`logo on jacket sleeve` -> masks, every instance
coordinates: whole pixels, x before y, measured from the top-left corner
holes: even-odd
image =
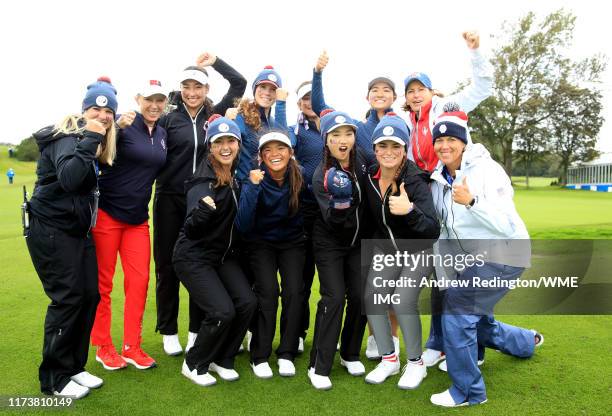
[[[166,150],[166,144],[164,139],[162,138],[160,142],[161,146],[163,150]]]

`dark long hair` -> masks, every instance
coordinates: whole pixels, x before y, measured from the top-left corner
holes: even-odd
[[[289,212],[291,217],[297,214],[299,209],[299,203],[300,193],[302,189],[304,182],[300,167],[298,163],[295,158],[291,157],[288,164],[289,174],[290,197],[289,204]]]
[[[224,168],[214,157],[209,150],[207,157],[201,161],[193,175],[194,178],[203,177],[208,163],[211,165],[217,179],[214,186],[216,188],[224,186],[231,186],[233,179],[233,174],[237,167],[239,159],[239,150],[230,168],[228,169]]]

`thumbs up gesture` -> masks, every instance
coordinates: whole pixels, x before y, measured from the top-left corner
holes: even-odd
[[[320,55],[315,66],[315,71],[318,72],[322,72],[323,70],[327,65],[329,61],[329,58],[326,51],[324,50]]]
[[[400,196],[389,196],[389,204],[390,212],[394,215],[406,215],[413,209],[413,205],[409,198],[407,193],[405,189],[405,183],[402,182],[400,186]]]
[[[469,189],[467,182],[467,177],[464,176],[460,182],[456,181],[453,185],[453,194],[452,192],[453,201],[459,204],[465,205],[469,205],[474,198]]]

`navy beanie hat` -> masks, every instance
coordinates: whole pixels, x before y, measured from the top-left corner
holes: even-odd
[[[273,85],[277,88],[282,88],[282,80],[280,76],[274,69],[272,66],[266,66],[257,76],[252,85],[252,89],[254,93],[257,86],[263,83],[268,83]]]
[[[395,113],[389,111],[380,121],[373,132],[372,139],[372,144],[375,145],[378,143],[386,140],[390,140],[400,144],[406,147],[409,140],[409,132],[405,121]]]
[[[236,138],[239,141],[241,141],[241,133],[237,124],[232,120],[226,117],[224,117],[218,114],[213,114],[206,123],[206,140],[210,145],[219,138],[228,136]]]
[[[434,144],[437,138],[447,136],[456,138],[462,141],[466,144],[468,144],[467,133],[467,125],[468,117],[463,111],[455,111],[449,112],[442,113],[437,120],[432,131],[432,137]]]
[[[83,112],[92,107],[95,106],[102,108],[109,108],[116,114],[118,105],[116,96],[117,92],[115,88],[112,84],[110,78],[102,76],[95,82],[89,85],[88,85],[86,94],[83,100],[82,107]]]
[[[342,126],[348,126],[352,128],[356,133],[357,129],[357,126],[354,120],[346,113],[329,108],[322,111],[320,115],[320,129],[321,137],[325,139],[330,132]]]

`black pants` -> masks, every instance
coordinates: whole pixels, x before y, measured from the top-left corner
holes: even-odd
[[[62,231],[42,223],[36,218],[32,218],[26,241],[35,268],[42,283],[45,293],[52,300],[47,309],[44,327],[43,359],[38,371],[42,393],[51,394],[55,391],[60,391],[70,382],[70,377],[83,371],[88,358],[89,340],[99,299],[97,265],[95,247],[91,237],[83,238],[71,236]]]
[[[258,300],[258,310],[252,325],[253,336],[251,342],[251,362],[256,365],[268,361],[272,351],[272,345],[275,333],[279,293],[281,297],[282,307],[280,325],[280,343],[276,351],[278,358],[293,360],[297,353],[299,335],[301,331],[303,300],[303,286],[302,273],[304,261],[304,239],[291,242],[277,242],[259,241],[248,244],[249,262],[254,278],[254,290]],[[277,272],[281,276],[281,289],[279,289]]]
[[[305,243],[305,260],[303,270],[303,281],[304,285],[303,296],[302,327],[301,337],[305,339],[309,328],[310,320],[310,309],[309,304],[312,284],[314,279],[315,271],[315,261],[314,257],[312,235],[314,223],[316,219],[320,214],[319,208],[318,204],[305,204],[301,207],[304,220],[304,229],[306,238]]]
[[[187,365],[191,369],[197,368],[198,372],[202,374],[208,371],[209,363],[214,362],[224,368],[234,368],[234,358],[237,353],[248,326],[257,308],[257,300],[236,258],[226,259],[225,264],[215,267],[204,264],[178,261],[174,263],[175,269],[182,282],[190,294],[190,298],[204,314],[194,346],[189,351],[186,356]]]
[[[186,212],[186,201],[184,195],[155,194],[153,213],[154,236],[153,240],[154,246],[153,250],[155,263],[157,320],[156,330],[165,335],[177,334],[178,330],[179,292],[180,282],[175,272],[172,262],[173,250],[180,231],[184,223]],[[198,333],[204,314],[191,299],[189,305],[189,331]]]
[[[359,361],[361,347],[367,319],[361,310],[362,285],[360,271],[361,250],[360,246],[350,248],[334,246],[324,237],[320,238],[315,227],[314,242],[314,250],[316,265],[319,277],[321,298],[318,302],[313,343],[313,347],[311,351],[309,367],[315,367],[315,373],[319,375],[328,376],[332,367],[338,341],[342,327],[340,356],[346,361]],[[346,312],[343,326],[342,319],[346,301]]]

